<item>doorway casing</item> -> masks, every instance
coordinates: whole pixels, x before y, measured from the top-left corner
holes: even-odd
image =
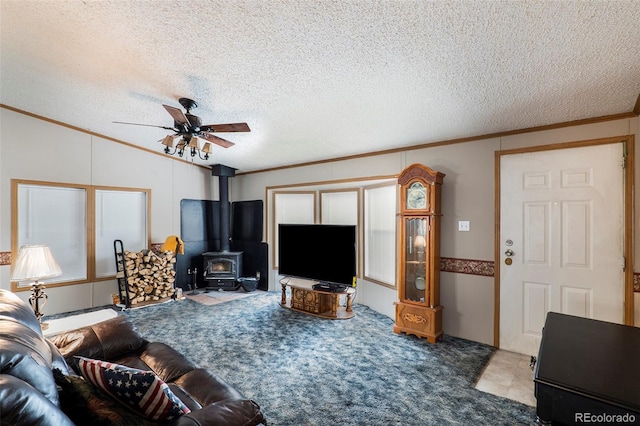
[[[499,151],[495,151],[495,225],[494,258],[495,262],[494,275],[494,346],[500,348],[500,279],[501,237],[500,233],[501,197],[500,179],[501,169],[501,159],[503,155],[519,154],[600,145],[622,143],[624,147],[624,225],[623,250],[625,259],[624,280],[624,324],[633,326],[634,316],[634,303],[633,280],[634,271],[633,258],[633,223],[634,165],[634,136],[629,134],[624,136],[565,143],[561,143]]]

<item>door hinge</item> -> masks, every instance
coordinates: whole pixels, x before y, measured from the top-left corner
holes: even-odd
[[[626,258],[624,255],[622,258],[622,270],[625,271],[626,271]]]

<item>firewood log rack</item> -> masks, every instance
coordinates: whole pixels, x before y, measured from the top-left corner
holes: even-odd
[[[127,309],[131,307],[131,297],[129,293],[127,271],[125,265],[125,254],[122,240],[116,239],[114,242],[114,249],[116,268],[116,276],[118,287],[118,293],[121,304]]]

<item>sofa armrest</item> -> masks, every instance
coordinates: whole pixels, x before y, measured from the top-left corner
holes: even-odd
[[[52,362],[50,348],[44,338],[34,332],[28,327],[18,323],[3,321],[0,325],[1,334],[0,343],[0,373],[13,376],[19,380],[28,384],[39,392],[54,404],[58,404],[58,394],[51,370]]]
[[[145,341],[130,320],[124,316],[117,317],[88,326],[54,336],[49,339],[59,350],[68,363],[75,369],[76,365],[73,356],[79,356],[110,361],[124,354],[139,350]]]
[[[24,325],[30,328],[36,333],[42,336],[41,324],[35,316],[32,308],[16,294],[8,290],[0,289],[0,320],[13,321]]]
[[[203,406],[222,401],[229,400],[243,400],[246,398],[236,389],[210,370],[199,368],[187,373],[175,380],[174,383],[180,386]]]
[[[198,368],[197,366],[183,355],[173,348],[161,342],[150,342],[144,346],[138,355],[143,362],[165,382],[171,382],[184,375]]]
[[[57,369],[66,374],[70,373],[68,365],[66,361],[55,345],[51,342],[47,340],[47,343],[50,349],[52,358],[52,369]]]
[[[179,426],[207,425],[208,426],[248,426],[267,425],[266,421],[258,405],[254,401],[245,399],[227,399],[204,406],[202,409],[193,411],[180,417],[175,421],[174,425]]]
[[[1,415],[0,423],[3,425],[30,425],[51,426],[74,426],[73,422],[54,404],[41,393],[26,382],[7,374],[0,374],[0,411]]]

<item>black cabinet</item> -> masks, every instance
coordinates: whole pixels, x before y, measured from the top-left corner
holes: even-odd
[[[550,312],[547,316],[534,376],[537,409],[536,414],[542,424],[601,424],[605,423],[640,424],[640,328]]]

